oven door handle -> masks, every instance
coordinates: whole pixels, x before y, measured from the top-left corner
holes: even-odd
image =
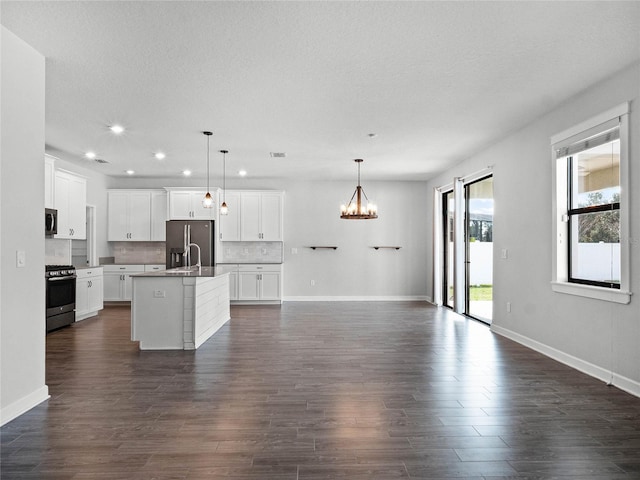
[[[75,279],[78,277],[75,275],[71,275],[73,276],[57,277],[51,277],[46,280],[51,282],[55,281],[61,281],[73,279]]]

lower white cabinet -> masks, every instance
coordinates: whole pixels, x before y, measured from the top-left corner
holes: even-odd
[[[103,267],[96,267],[87,269],[77,269],[76,274],[77,278],[76,283],[76,321],[78,321],[97,315],[98,311],[103,309]]]
[[[166,266],[163,264],[148,264],[144,265],[144,271],[146,272],[161,271],[166,270]]]
[[[237,301],[274,302],[281,303],[282,265],[248,264],[242,264],[238,266],[237,281]]]
[[[238,264],[218,264],[217,269],[224,273],[229,273],[229,279],[230,299],[231,301],[238,300]]]
[[[230,297],[230,300],[233,301],[238,300],[238,274],[237,270],[235,271],[229,272]]]
[[[132,282],[130,276],[133,274],[145,272],[145,265],[104,265],[104,301],[131,301],[132,295]]]

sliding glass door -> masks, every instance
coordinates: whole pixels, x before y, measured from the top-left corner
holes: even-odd
[[[443,282],[443,305],[454,309],[454,211],[455,207],[454,200],[454,192],[450,191],[442,194],[442,202],[443,210],[442,214],[443,228],[443,263],[444,269]]]
[[[434,278],[434,300],[436,304],[448,307],[458,313],[467,315],[490,324],[493,318],[493,224],[494,214],[493,181],[491,168],[465,178],[454,178],[452,184],[436,189],[434,200],[436,205],[435,214],[434,260],[435,272],[439,272]]]
[[[466,298],[465,314],[491,324],[493,314],[493,217],[494,213],[493,190],[493,178],[489,176],[465,185],[464,189],[465,197],[465,272]]]

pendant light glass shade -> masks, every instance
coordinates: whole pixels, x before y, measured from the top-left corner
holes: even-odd
[[[223,201],[220,208],[220,215],[228,215],[229,211],[226,202],[226,154],[229,153],[228,150],[219,150],[223,155]]]
[[[354,160],[358,165],[358,184],[350,200],[347,205],[341,205],[341,213],[340,218],[353,220],[362,219],[373,219],[378,218],[377,211],[377,205],[369,200],[360,183],[360,166],[363,161],[362,159],[356,159]],[[363,196],[367,203],[366,207],[363,203]]]
[[[204,131],[203,133],[207,138],[207,191],[205,196],[202,202],[203,208],[213,208],[214,202],[212,197],[209,191],[209,164],[210,166],[209,158],[209,154],[210,148],[209,143],[212,132],[208,131]]]

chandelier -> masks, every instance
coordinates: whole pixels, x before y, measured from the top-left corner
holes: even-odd
[[[341,205],[341,213],[340,218],[345,219],[373,219],[378,218],[377,211],[377,206],[369,200],[360,183],[360,166],[364,159],[354,159],[358,166],[358,184],[350,200],[347,205]],[[367,202],[366,208],[362,205],[363,197]]]

